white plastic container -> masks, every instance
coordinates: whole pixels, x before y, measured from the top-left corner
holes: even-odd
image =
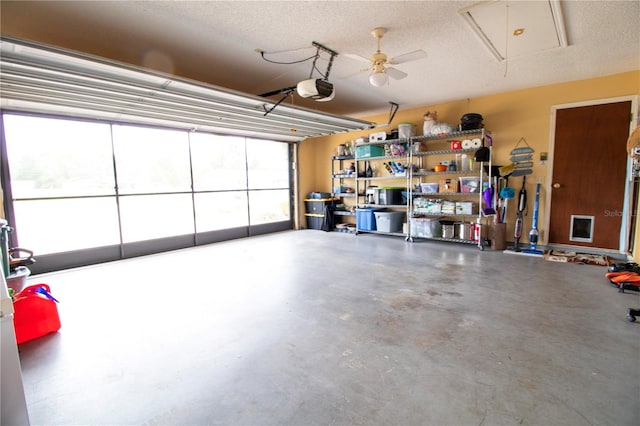
[[[404,212],[384,211],[386,212],[374,212],[376,222],[377,230],[384,232],[402,232],[402,225],[404,216]]]
[[[438,193],[439,185],[438,183],[420,183],[421,192],[427,194],[431,194]]]
[[[407,139],[411,137],[415,136],[415,125],[410,123],[400,123],[398,126],[398,137],[401,139]]]
[[[471,171],[471,169],[469,159],[467,154],[463,154],[461,155],[461,159],[460,170],[463,171]]]
[[[430,238],[438,238],[442,236],[442,227],[438,218],[410,218],[410,230],[411,236],[415,237]]]

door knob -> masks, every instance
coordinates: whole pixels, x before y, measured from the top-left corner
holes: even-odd
[[[556,189],[561,187],[562,186],[558,183],[554,183],[553,186],[553,188],[557,188]]]

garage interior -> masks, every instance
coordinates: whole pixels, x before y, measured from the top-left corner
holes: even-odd
[[[603,279],[603,267],[562,263],[443,243],[407,243],[401,239],[368,235],[353,237],[340,233],[308,230],[282,232],[50,274],[33,279],[48,283],[59,300],[61,331],[21,345],[21,362],[32,424],[226,424],[412,424],[634,424],[638,416],[637,324],[624,320],[625,311],[639,302],[636,292],[620,294]]]
[[[640,306],[638,291],[621,292],[603,277],[609,266],[556,262],[503,250],[369,233],[321,232],[305,221],[305,198],[313,192],[334,192],[331,161],[341,145],[410,123],[421,129],[425,113],[436,110],[442,122],[456,124],[465,113],[481,113],[492,138],[493,164],[506,164],[516,143],[524,138],[535,153],[526,183],[530,197],[541,184],[539,249],[577,250],[604,256],[610,263],[639,261],[637,169],[625,143],[638,122],[640,87],[640,2],[588,3],[555,1],[521,2],[477,2],[1,2],[2,36],[2,113],[246,137],[287,143],[290,162],[290,210],[284,221],[121,245],[109,261],[92,264],[82,259],[58,269],[51,265],[82,253],[36,253],[26,285],[46,283],[57,300],[61,330],[18,345],[27,419],[12,416],[4,397],[17,389],[2,369],[2,424],[448,424],[637,424],[640,419],[640,371],[634,358],[640,350],[639,325],[626,320],[627,310]],[[114,110],[116,85],[90,100],[91,87],[68,85],[65,102],[37,79],[43,77],[19,56],[39,48],[69,57],[64,81],[71,81],[85,59],[130,76],[129,91],[143,86],[133,76],[165,79],[160,88],[140,96],[137,106]],[[604,220],[618,219],[611,244],[566,242],[552,233],[561,171],[604,177],[595,189],[580,192],[573,202],[584,206],[594,203]],[[601,161],[620,171],[620,178],[560,160],[563,112],[622,103],[631,119],[615,132],[593,114],[569,153],[592,150]],[[409,54],[414,60],[387,64],[389,81],[377,88],[370,83],[377,67],[362,71],[377,45],[370,30],[385,27],[378,49],[393,55]],[[328,74],[336,95],[321,103],[296,94],[295,83]],[[19,220],[12,203],[17,203],[3,157],[4,218]],[[194,112],[205,101],[228,106],[214,121]],[[596,195],[615,185],[622,189],[619,204],[609,205]],[[168,104],[157,109],[176,88],[193,115]],[[507,214],[507,245],[513,245],[514,204]],[[227,123],[232,108],[245,108],[234,126]],[[530,210],[524,221],[525,237],[532,223]],[[122,82],[112,76],[97,85]],[[526,181],[516,178],[510,184],[517,188]],[[51,66],[44,52],[38,60]]]

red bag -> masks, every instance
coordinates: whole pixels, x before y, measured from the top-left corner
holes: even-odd
[[[18,344],[26,342],[43,336],[50,333],[57,332],[61,326],[57,308],[58,301],[50,294],[50,287],[46,284],[36,284],[25,288],[14,297],[14,323],[16,338]]]

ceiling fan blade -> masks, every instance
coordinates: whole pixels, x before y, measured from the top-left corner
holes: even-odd
[[[386,67],[386,72],[388,76],[396,80],[399,80],[404,78],[408,76],[408,74],[395,68],[390,67]]]
[[[406,53],[390,59],[388,62],[390,64],[399,64],[426,58],[427,54],[424,50],[417,50],[415,51]]]
[[[370,59],[356,54],[347,53],[340,55],[354,60],[356,60],[362,62],[370,63],[371,61]]]

